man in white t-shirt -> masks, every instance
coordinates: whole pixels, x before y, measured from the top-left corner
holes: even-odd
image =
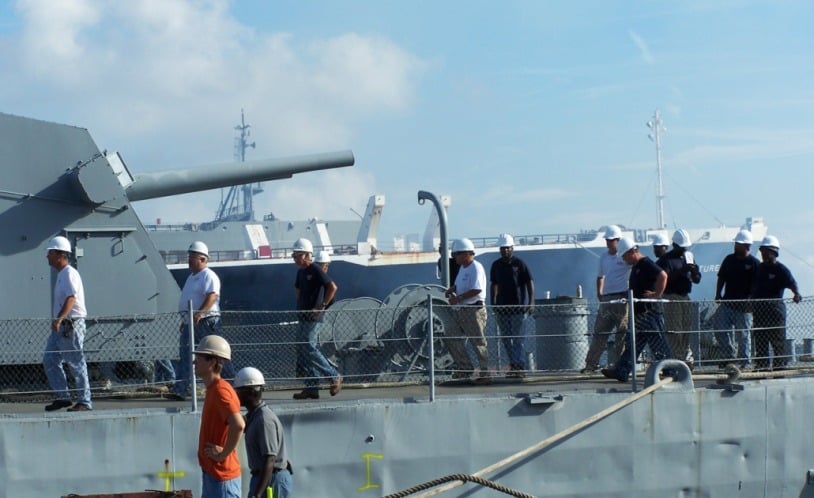
[[[86,313],[83,283],[77,270],[69,265],[69,257],[72,252],[70,243],[66,237],[58,236],[52,239],[47,249],[48,264],[58,272],[53,291],[53,319],[43,359],[44,368],[50,386],[57,398],[45,407],[45,411],[53,411],[68,407],[68,411],[88,411],[92,409],[90,386],[83,346],[86,328],[85,321]],[[76,383],[77,401],[72,407],[71,395],[68,389],[65,367],[70,369]]]
[[[600,256],[598,274],[596,284],[597,297],[600,302],[594,328],[594,332],[586,359],[585,366],[580,373],[591,373],[600,369],[599,360],[607,345],[610,333],[616,328],[616,333],[614,341],[614,358],[608,358],[608,364],[618,359],[624,349],[627,330],[628,313],[626,303],[612,302],[626,297],[629,285],[630,266],[625,263],[617,252],[617,245],[622,235],[621,229],[615,225],[609,225],[606,230],[604,237],[606,241],[607,251]]]
[[[456,241],[453,245],[453,255],[460,267],[454,283],[445,293],[450,305],[456,306],[455,313],[456,319],[446,334],[446,343],[455,362],[455,371],[452,378],[469,378],[475,371],[465,346],[467,337],[473,345],[479,362],[479,376],[474,382],[480,385],[490,384],[491,380],[488,367],[488,357],[487,342],[484,334],[487,317],[485,305],[487,278],[483,266],[474,259],[474,245],[471,240],[465,238]]]
[[[198,343],[203,337],[210,335],[222,335],[219,301],[221,285],[218,275],[208,267],[209,251],[205,243],[195,240],[188,249],[188,265],[191,273],[186,279],[179,302],[179,312],[181,316],[180,333],[179,363],[176,372],[176,381],[171,399],[186,399],[190,385],[190,376],[192,372],[191,356],[192,344],[188,328],[189,319],[188,314],[188,302],[192,301],[194,332],[194,343]],[[230,379],[234,377],[234,366],[230,360],[224,363],[223,378]]]

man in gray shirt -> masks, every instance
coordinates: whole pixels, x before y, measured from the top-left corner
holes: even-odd
[[[247,408],[245,435],[244,439],[251,475],[249,491],[250,498],[266,498],[266,488],[271,487],[275,498],[291,498],[293,487],[291,465],[288,459],[282,425],[278,417],[262,399],[262,393],[265,382],[262,373],[254,367],[245,367],[237,373],[234,385],[242,406]]]

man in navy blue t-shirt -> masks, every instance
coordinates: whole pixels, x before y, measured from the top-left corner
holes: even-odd
[[[786,330],[785,326],[786,314],[785,304],[782,299],[785,288],[793,291],[793,302],[798,303],[802,300],[795,280],[788,268],[777,260],[779,253],[779,241],[775,236],[767,235],[762,242],[759,249],[763,261],[758,267],[752,294],[754,306],[754,315],[753,338],[755,345],[755,367],[760,368],[769,368],[769,345],[771,345],[773,355],[772,368],[784,367],[787,363],[787,353],[785,349]]]
[[[299,330],[297,349],[297,362],[296,371],[298,376],[305,377],[305,387],[302,392],[293,394],[294,399],[319,399],[318,385],[321,377],[331,378],[330,391],[332,397],[340,391],[342,379],[337,370],[328,361],[318,347],[318,334],[317,325],[329,303],[333,300],[338,287],[327,275],[320,266],[312,261],[313,247],[308,239],[298,239],[293,246],[293,260],[299,268],[296,275],[295,288],[297,303]]]

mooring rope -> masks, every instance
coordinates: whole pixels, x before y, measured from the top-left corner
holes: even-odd
[[[495,482],[477,476],[466,474],[451,474],[406,489],[392,494],[387,495],[381,498],[403,498],[420,491],[425,490],[446,482],[453,481],[459,481],[463,484],[464,481],[472,482],[494,489],[508,495],[520,498],[535,498],[534,496],[505,486]]]

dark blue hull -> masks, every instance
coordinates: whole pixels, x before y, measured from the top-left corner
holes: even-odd
[[[294,281],[297,268],[291,261],[270,260],[262,264],[221,264],[212,265],[222,282],[221,306],[225,310],[290,310],[294,308]],[[580,286],[586,298],[593,299],[595,295],[598,258],[604,248],[567,248],[517,250],[515,254],[528,264],[534,277],[537,298],[576,295]],[[339,287],[337,300],[364,297],[385,300],[395,289],[408,284],[440,284],[435,261],[370,265],[357,264],[358,259],[336,257],[331,264],[329,273]],[[692,295],[695,300],[713,298],[719,264],[732,249],[730,241],[699,244],[692,249],[702,273],[702,282],[695,286]],[[479,254],[477,258],[488,272],[492,262],[500,256],[495,250]],[[188,275],[188,269],[172,269],[174,276],[181,286]],[[643,253],[652,257],[652,249],[643,246]]]

